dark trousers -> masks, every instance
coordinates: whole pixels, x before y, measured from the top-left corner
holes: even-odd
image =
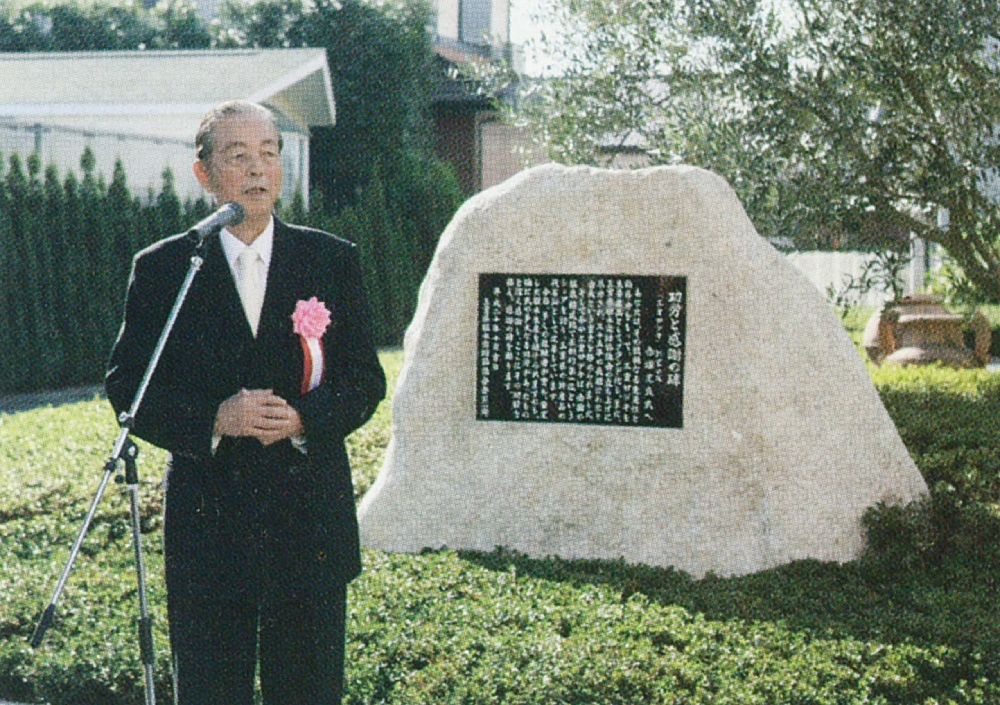
[[[339,705],[342,699],[346,616],[346,585],[326,591],[327,595],[319,600],[248,603],[244,602],[207,602],[171,597],[168,602],[171,647],[173,652],[175,705],[252,705],[256,665],[259,654],[261,691],[265,705]]]

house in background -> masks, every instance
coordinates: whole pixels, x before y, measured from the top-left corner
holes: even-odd
[[[277,114],[284,141],[283,155],[285,178],[282,200],[289,202],[298,187],[308,199],[310,128],[334,124],[335,107],[325,49],[277,49],[273,50],[93,52],[47,53],[0,53],[0,155],[40,153],[43,165],[56,164],[63,176],[70,169],[79,172],[81,154],[89,145],[97,158],[96,170],[110,180],[116,159],[122,160],[132,194],[144,197],[149,190],[159,193],[165,167],[173,172],[175,188],[181,200],[198,198],[203,192],[193,174],[194,139],[201,117],[215,104],[237,96],[267,105]]]
[[[510,42],[510,0],[431,0],[430,31],[439,68],[438,83],[432,101],[436,140],[436,154],[454,168],[463,192],[468,195],[497,184],[529,166],[546,160],[540,150],[534,149],[528,132],[503,123],[489,97],[478,92],[475,85],[461,77],[461,68],[478,61],[504,60],[519,74],[523,72],[524,61],[520,48]],[[222,0],[193,0],[204,18],[210,20],[218,16]]]
[[[90,146],[97,159],[97,172],[110,179],[116,159],[123,163],[132,193],[141,196],[161,190],[163,169],[170,168],[180,199],[195,198],[203,194],[191,171],[194,135],[201,116],[215,103],[238,96],[266,104],[279,115],[284,139],[285,192],[282,196],[287,203],[299,186],[308,199],[310,128],[334,124],[334,98],[324,49],[250,50],[35,53],[0,53],[0,155],[40,153],[43,164],[56,163],[62,175],[69,169],[79,171],[83,148]],[[510,42],[510,0],[437,0],[432,5],[431,32],[440,71],[433,102],[437,155],[453,167],[466,196],[501,182],[529,165],[546,160],[532,152],[529,134],[502,122],[490,99],[461,77],[460,67],[481,60],[505,60],[518,72],[524,64],[520,50]],[[211,0],[196,0],[204,17],[214,16],[217,6]]]
[[[539,151],[533,150],[530,137],[525,131],[502,122],[489,96],[481,94],[473,83],[461,77],[461,67],[481,61],[505,60],[519,75],[523,70],[523,56],[519,48],[510,42],[510,0],[435,0],[432,24],[434,45],[441,72],[433,103],[438,156],[454,168],[463,191],[469,195],[502,182],[527,166],[546,161]]]

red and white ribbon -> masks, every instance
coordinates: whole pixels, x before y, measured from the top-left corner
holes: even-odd
[[[304,356],[304,371],[301,391],[303,396],[320,385],[324,371],[324,352],[322,338],[308,338],[300,335]]]
[[[322,381],[324,370],[324,353],[322,338],[331,321],[331,314],[324,303],[314,296],[309,299],[298,301],[294,312],[291,317],[293,322],[293,331],[300,336],[304,354],[304,372],[301,391],[304,395],[316,388]]]

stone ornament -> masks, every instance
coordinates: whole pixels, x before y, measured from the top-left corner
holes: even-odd
[[[800,559],[847,561],[857,558],[864,544],[861,516],[874,504],[912,501],[927,489],[879,398],[863,362],[833,310],[812,284],[756,232],[730,186],[714,173],[687,166],[618,171],[549,165],[532,168],[466,202],[446,229],[420,291],[417,310],[405,337],[404,366],[394,395],[392,437],[382,469],[358,508],[363,545],[388,551],[417,552],[426,547],[491,551],[500,546],[540,558],[607,559],[675,568],[696,576],[746,574]],[[686,278],[683,423],[677,429],[477,419],[477,302],[480,274],[493,273],[665,276]]]
[[[863,333],[862,344],[870,359],[876,364],[920,365],[937,362],[956,367],[983,367],[990,362],[991,332],[988,320],[977,310],[968,323],[964,316],[949,312],[941,303],[940,298],[929,295],[904,296],[899,302],[891,302],[870,318]],[[974,346],[971,350],[966,346],[963,330],[967,325],[974,332]]]

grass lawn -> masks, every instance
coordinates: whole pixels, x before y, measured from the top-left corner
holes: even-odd
[[[507,552],[479,553],[440,551],[405,556],[365,550],[365,573],[351,586],[347,704],[623,703],[840,704],[857,703],[1000,703],[1000,620],[996,613],[1000,567],[1000,380],[983,371],[871,369],[873,380],[933,493],[927,501],[904,508],[873,510],[868,518],[869,547],[862,559],[845,565],[802,561],[751,576],[694,580],[679,571],[603,561],[534,560]],[[106,495],[60,604],[56,624],[36,653],[26,643],[53,588],[97,484],[117,429],[109,405],[99,400],[0,416],[0,697],[72,705],[141,703],[143,699],[135,620],[138,613],[125,493],[113,486]],[[143,443],[140,458],[144,536],[155,625],[157,697],[171,702],[161,556],[162,452]],[[349,439],[359,497],[373,482],[389,439],[390,407],[385,401],[372,422]],[[392,387],[401,365],[401,352],[383,354]]]

